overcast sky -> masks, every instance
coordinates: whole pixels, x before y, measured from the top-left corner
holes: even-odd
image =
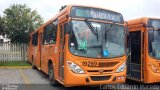
[[[73,4],[87,5],[91,6],[95,6],[102,7],[107,9],[114,10],[121,13],[124,17],[124,20],[127,20],[142,17],[144,16],[149,17],[153,17],[160,18],[160,0],[0,0],[0,15],[3,15],[3,11],[7,8],[12,4],[26,4],[28,6],[33,9],[36,9],[38,12],[44,19],[46,21],[52,17],[56,14],[57,14],[59,10],[62,5]]]

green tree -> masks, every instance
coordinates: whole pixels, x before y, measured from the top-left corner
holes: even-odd
[[[0,35],[5,35],[4,29],[5,30],[4,22],[4,18],[0,16]]]
[[[31,10],[31,8],[30,8],[24,4],[25,5],[18,4],[14,4],[9,7],[10,8],[5,9],[4,14],[4,19],[5,31],[4,31],[7,36],[7,38],[9,38],[10,39],[12,43],[26,43],[28,42],[29,34],[40,26],[43,22],[43,20],[36,10]]]

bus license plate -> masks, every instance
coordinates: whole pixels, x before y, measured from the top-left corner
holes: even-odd
[[[98,66],[98,62],[96,61],[83,61],[82,64],[84,66],[93,67],[97,67]]]

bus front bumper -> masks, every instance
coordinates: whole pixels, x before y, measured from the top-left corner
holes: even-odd
[[[125,83],[126,77],[126,70],[123,70],[125,71],[119,73],[105,74],[92,75],[88,74],[76,74],[69,71],[69,73],[65,73],[66,75],[65,74],[64,86],[68,87],[75,86],[89,86],[87,85],[92,86],[102,85],[109,84],[124,83]]]
[[[151,70],[147,70],[147,76],[146,74],[147,77],[145,81],[145,83],[149,83],[147,84],[151,83],[155,83],[160,82],[160,73],[156,73]]]

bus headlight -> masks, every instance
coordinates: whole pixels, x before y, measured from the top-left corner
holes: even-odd
[[[120,73],[118,72],[123,72],[126,68],[126,62],[124,62],[116,71],[116,72]]]
[[[160,71],[158,67],[156,65],[149,63],[150,68],[151,68],[154,73],[160,73]]]
[[[77,74],[84,74],[85,72],[81,69],[83,68],[81,68],[77,65],[74,63],[70,61],[67,61],[67,63],[68,67],[72,70],[71,71]]]

